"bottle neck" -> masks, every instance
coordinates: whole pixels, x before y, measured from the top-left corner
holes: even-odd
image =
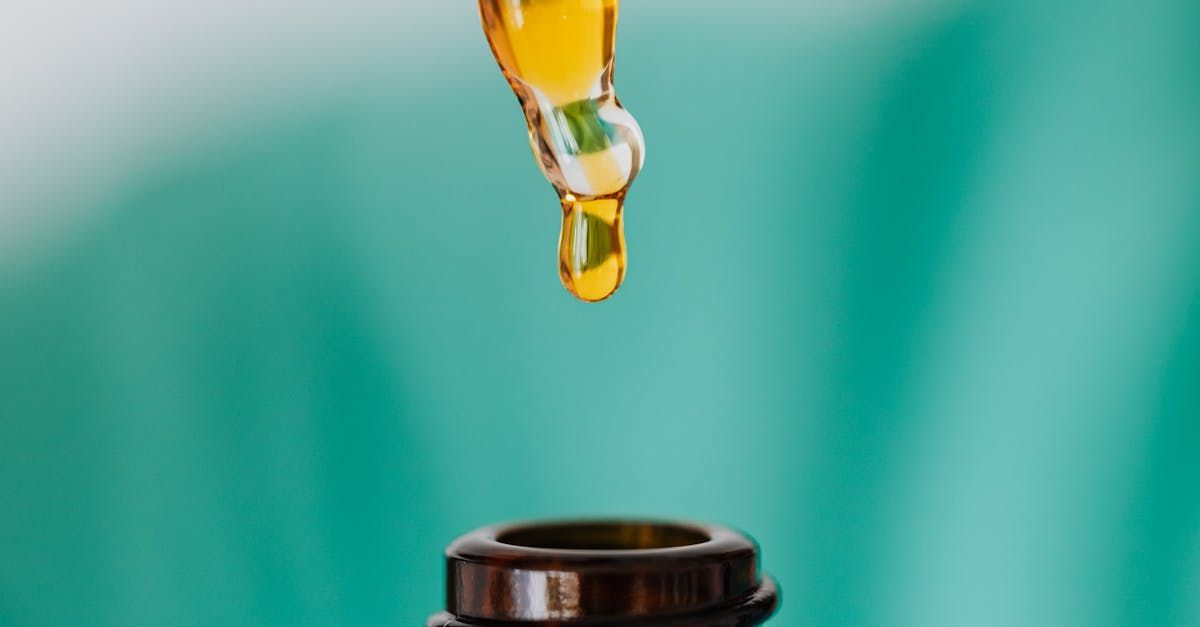
[[[731,627],[761,624],[773,612],[779,599],[774,582],[758,573],[758,548],[747,536],[720,526],[641,521],[572,521],[494,526],[479,530],[455,540],[447,550],[447,612],[432,617],[426,627],[549,627],[577,621],[624,627]]]

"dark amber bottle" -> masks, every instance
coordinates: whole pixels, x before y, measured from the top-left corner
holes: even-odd
[[[446,611],[430,617],[426,627],[555,627],[574,624],[628,627],[742,627],[762,624],[774,611],[779,599],[775,582],[758,572],[758,546],[746,536],[725,527],[686,523],[639,521],[567,521],[493,526],[477,530],[454,541],[446,550]]]

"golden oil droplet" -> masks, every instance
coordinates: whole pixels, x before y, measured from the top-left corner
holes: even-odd
[[[567,289],[584,301],[599,301],[614,293],[625,275],[625,254],[620,218],[625,195],[644,162],[644,140],[635,119],[620,105],[612,83],[618,0],[478,0],[485,32],[499,65],[522,106],[535,159],[548,180],[554,185],[563,203],[563,225],[559,248],[560,275]]]
[[[581,200],[569,195],[562,199],[563,215],[559,246],[559,273],[564,286],[579,299],[589,302],[601,301],[614,294],[623,281],[626,265],[626,256],[622,220],[623,198],[619,197]]]

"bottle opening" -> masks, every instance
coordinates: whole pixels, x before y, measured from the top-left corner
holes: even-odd
[[[517,627],[556,627],[570,620],[592,625],[653,627],[746,626],[761,624],[774,610],[779,598],[773,580],[758,573],[758,547],[745,535],[726,527],[682,521],[586,519],[526,522],[485,527],[458,538],[447,549],[446,611],[431,618],[426,627],[465,627],[496,624]]]
[[[498,534],[496,540],[500,543],[518,547],[565,550],[612,551],[647,550],[682,547],[700,544],[712,540],[711,535],[701,529],[672,523],[610,522],[568,522],[528,525],[508,529]]]

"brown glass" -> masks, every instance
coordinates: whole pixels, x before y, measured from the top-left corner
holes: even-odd
[[[758,572],[758,546],[744,534],[720,526],[656,521],[607,521],[603,520],[510,524],[483,528],[455,540],[446,550],[447,578],[446,611],[430,617],[426,627],[551,627],[564,624],[609,625],[625,627],[736,627],[762,624],[774,611],[779,601],[775,582]]]

